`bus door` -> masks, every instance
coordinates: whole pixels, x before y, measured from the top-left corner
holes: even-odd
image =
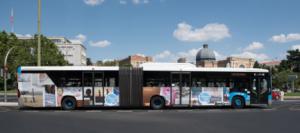
[[[250,100],[251,98],[251,103],[258,104],[266,104],[268,103],[269,87],[268,79],[265,76],[261,75],[262,76],[258,75],[252,78],[252,90],[250,91],[251,93]]]
[[[189,106],[190,102],[190,80],[191,76],[190,73],[172,73],[171,76],[171,87],[172,85],[171,94],[171,104],[174,106]]]
[[[99,105],[103,105],[103,73],[95,72],[83,72],[83,102],[84,106]]]

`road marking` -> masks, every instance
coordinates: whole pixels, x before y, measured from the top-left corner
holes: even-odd
[[[60,110],[56,110],[53,112],[70,112],[72,111]]]
[[[264,111],[271,111],[278,110],[276,108],[273,108],[269,109],[261,109]]]
[[[134,112],[131,110],[118,110],[115,112],[123,112],[127,113],[130,112]]]
[[[89,111],[84,111],[87,112],[103,112],[100,110],[87,110]]]
[[[222,110],[218,109],[211,109],[207,110],[207,112],[224,112]]]
[[[24,112],[40,112],[36,110],[24,110],[26,111],[21,111]]]

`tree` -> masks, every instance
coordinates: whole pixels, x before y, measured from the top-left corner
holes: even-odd
[[[287,62],[291,70],[295,72],[300,72],[300,53],[299,49],[295,49],[297,50],[290,50],[286,51],[288,52],[287,58]]]
[[[258,61],[255,61],[253,68],[261,68],[260,63],[259,65]]]
[[[0,32],[0,62],[2,67],[4,63],[4,58],[7,52],[10,48],[15,47],[9,56],[7,61],[8,71],[11,75],[12,79],[8,80],[8,84],[11,84],[16,81],[16,70],[18,66],[35,66],[37,63],[37,35],[35,35],[33,39],[21,40],[16,37],[16,35],[11,33],[9,34],[4,31]],[[44,36],[41,36],[41,63],[44,67],[45,65],[49,66],[66,65],[69,63],[64,59],[64,57],[58,49],[56,45]],[[0,82],[0,84],[3,84],[3,80],[1,77]]]
[[[87,58],[86,65],[88,66],[93,65],[92,60],[91,62],[91,58]]]

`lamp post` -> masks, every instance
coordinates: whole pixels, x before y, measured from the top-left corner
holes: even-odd
[[[41,31],[40,26],[41,12],[41,0],[38,0],[38,21],[37,19],[38,27],[38,32],[37,30],[38,34],[37,32],[38,36],[38,42],[37,57],[37,66],[41,66]]]
[[[8,72],[7,61],[8,57],[11,52],[15,47],[11,47],[8,51],[5,56],[4,63],[4,102],[7,102],[7,70]]]

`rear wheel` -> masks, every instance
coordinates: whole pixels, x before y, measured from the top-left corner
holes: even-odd
[[[164,108],[165,104],[165,101],[163,97],[159,96],[155,96],[151,98],[150,105],[152,109],[160,109]]]
[[[63,98],[63,99],[61,103],[62,109],[65,110],[74,110],[76,107],[76,99],[72,97],[67,97]]]
[[[234,98],[233,96],[232,103],[231,104],[233,108],[238,109],[244,108],[245,106],[245,102],[244,98],[239,96],[235,96]]]

